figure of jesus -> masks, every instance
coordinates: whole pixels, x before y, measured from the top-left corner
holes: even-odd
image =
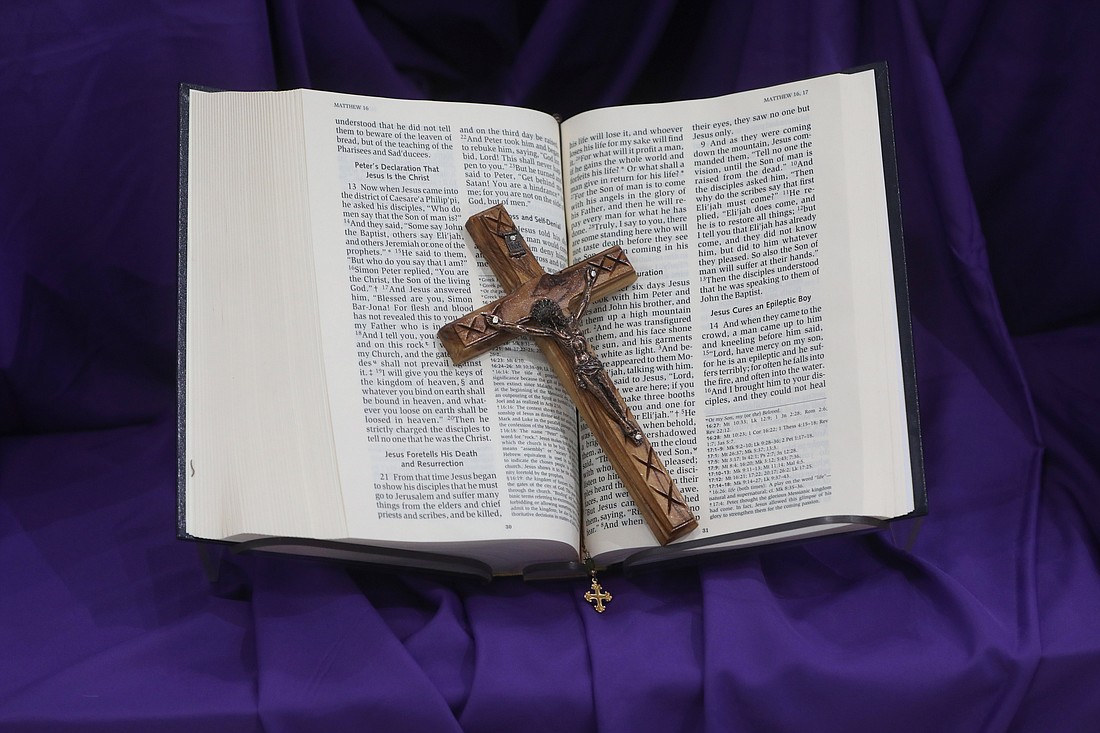
[[[592,353],[587,340],[580,330],[578,324],[590,301],[592,287],[598,274],[594,266],[585,272],[585,286],[579,303],[573,314],[567,316],[556,301],[545,298],[535,301],[530,308],[530,319],[536,324],[507,322],[495,314],[484,315],[489,326],[519,334],[551,338],[565,348],[572,358],[574,376],[577,386],[595,396],[607,414],[617,422],[628,439],[636,445],[641,445],[644,439],[643,433],[630,417],[625,406],[611,382],[601,361]]]

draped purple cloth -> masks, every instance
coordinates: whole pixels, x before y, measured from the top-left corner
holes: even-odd
[[[1073,0],[942,0],[758,2],[332,2],[235,0],[143,3],[46,0],[0,5],[0,731],[699,731],[1100,731],[1100,573],[1100,247],[1093,220],[1100,198],[1100,5]],[[310,87],[376,95],[508,103],[568,115],[602,105],[718,95],[883,60],[890,66],[931,514],[910,546],[911,522],[885,532],[731,557],[699,568],[606,581],[617,600],[599,617],[578,598],[578,584],[502,581],[480,588],[279,557],[225,556],[216,582],[208,582],[194,545],[174,539],[174,438],[178,83],[235,89]]]

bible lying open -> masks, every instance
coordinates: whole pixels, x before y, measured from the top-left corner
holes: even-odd
[[[899,212],[884,67],[878,66],[713,99],[594,110],[559,123],[549,115],[519,108],[386,99],[310,91],[239,93],[182,89],[179,532],[184,537],[479,576],[567,574],[587,551],[599,566],[620,563],[633,568],[735,548],[872,527],[925,510]],[[569,304],[585,299],[582,329],[610,379],[578,365],[573,375],[629,441],[652,443],[679,488],[683,515],[660,544],[531,339],[530,314],[489,313],[506,343],[453,367],[436,329],[506,295],[462,229],[468,216],[503,201],[534,258],[551,273],[619,248],[628,256],[638,281],[604,287],[610,267],[570,284]],[[568,305],[534,330],[573,327]],[[612,379],[629,411],[618,407],[603,383]]]

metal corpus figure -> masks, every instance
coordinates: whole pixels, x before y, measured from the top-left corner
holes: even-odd
[[[585,272],[585,284],[581,299],[573,314],[567,316],[556,301],[545,298],[535,301],[530,308],[530,317],[536,324],[507,322],[495,314],[485,314],[485,319],[492,327],[520,334],[551,338],[565,348],[572,357],[574,376],[577,385],[597,398],[604,410],[619,424],[627,438],[636,445],[641,445],[645,436],[629,416],[626,408],[610,380],[602,363],[592,352],[578,325],[590,301],[592,287],[598,275],[596,268],[592,267]]]

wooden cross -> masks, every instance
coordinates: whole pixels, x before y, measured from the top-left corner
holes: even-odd
[[[500,204],[469,218],[465,227],[508,294],[439,329],[439,337],[456,366],[522,334],[532,335],[617,472],[659,542],[663,545],[693,530],[698,523],[679,490],[576,326],[589,302],[597,300],[634,282],[638,276],[620,247],[614,247],[554,274],[547,274],[535,258],[504,207]]]

